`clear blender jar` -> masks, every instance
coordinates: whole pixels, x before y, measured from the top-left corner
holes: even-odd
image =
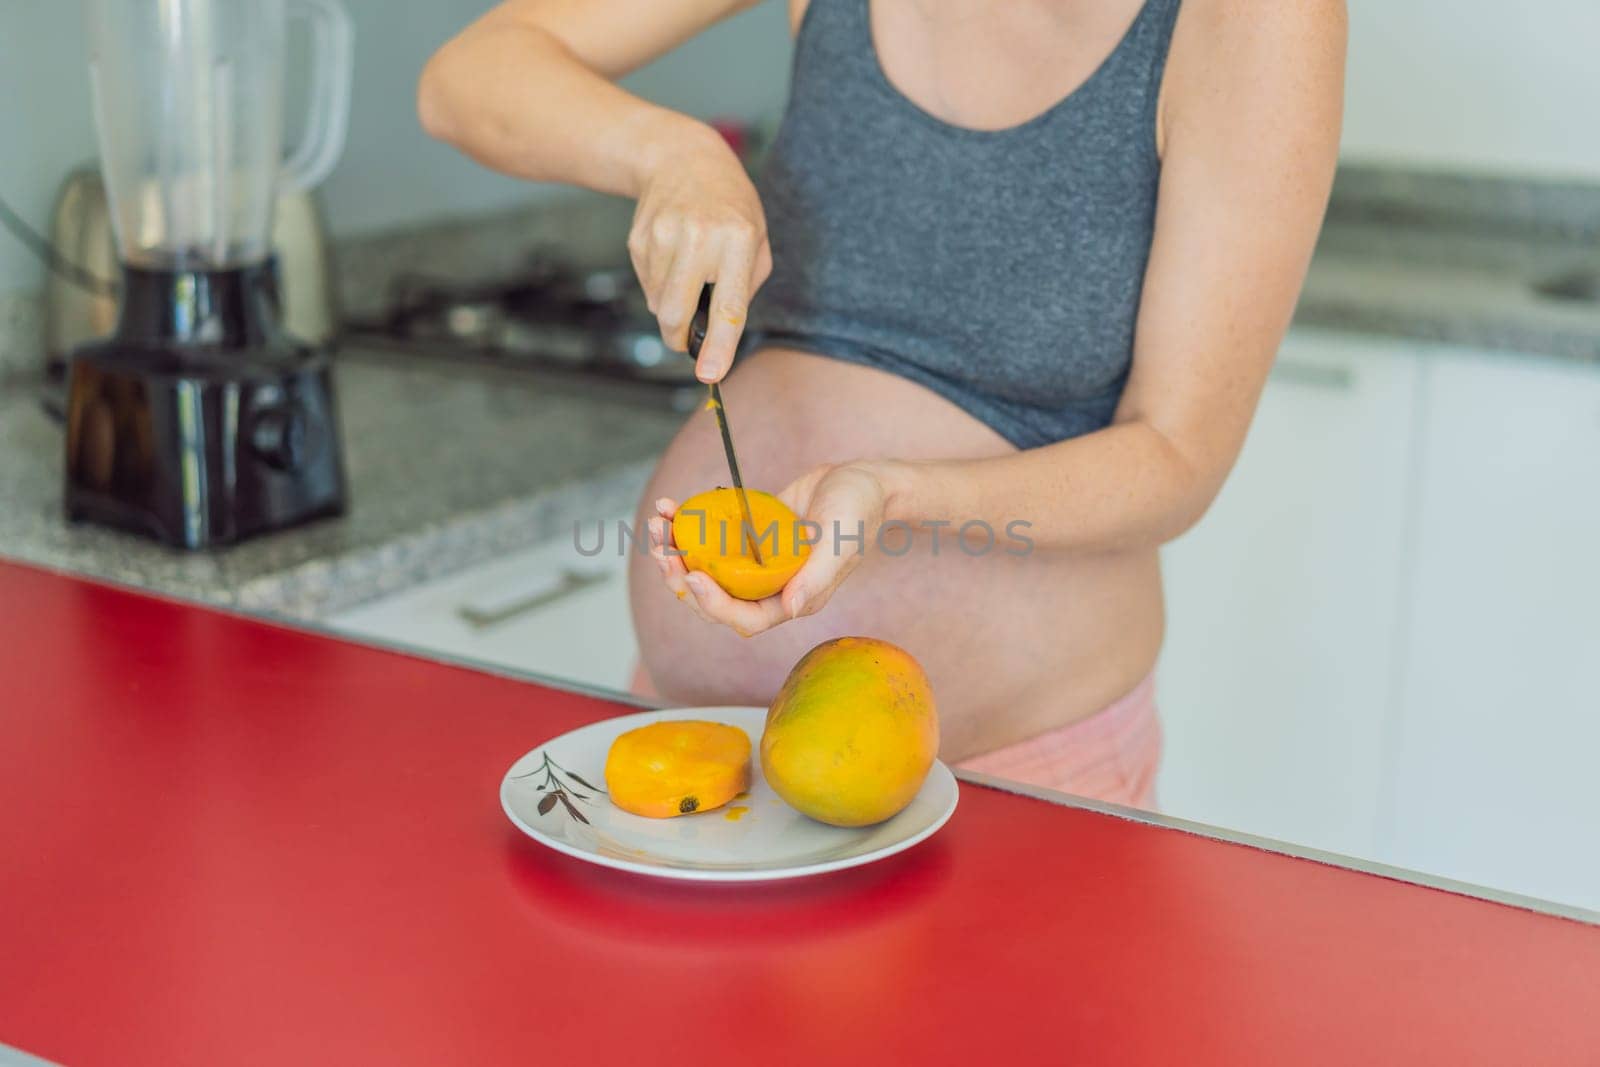
[[[346,493],[332,361],[328,350],[299,342],[281,328],[278,276],[269,236],[281,181],[308,188],[329,174],[342,148],[347,119],[353,34],[338,0],[86,0],[93,105],[122,278],[118,324],[110,336],[75,348],[69,363],[64,504],[67,517],[129,530],[186,549],[212,548],[344,511]],[[308,23],[308,107],[301,144],[283,158],[285,68],[290,19]]]
[[[103,170],[120,255],[126,265],[159,270],[224,270],[267,260],[274,208],[280,181],[305,189],[320,183],[336,164],[346,133],[353,39],[348,17],[334,0],[85,0],[93,103]],[[286,41],[291,18],[307,20],[311,50],[308,109],[302,141],[285,160],[282,156]]]

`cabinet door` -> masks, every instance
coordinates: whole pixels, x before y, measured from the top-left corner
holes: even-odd
[[[1159,788],[1161,807],[1172,814],[1347,854],[1371,856],[1393,671],[1418,361],[1401,343],[1296,329],[1287,340],[1238,463],[1207,517],[1164,552],[1169,623],[1157,681],[1168,742]]]
[[[1427,427],[1421,450],[1419,523],[1407,668],[1403,677],[1393,802],[1385,820],[1385,858],[1399,865],[1600,909],[1600,366],[1460,353],[1431,357],[1426,364]]]
[[[579,553],[568,536],[366,604],[327,620],[332,628],[417,649],[616,690],[626,690],[637,659],[626,586],[626,559],[619,555],[612,536],[617,528],[615,520],[607,523],[604,550],[589,558]],[[592,547],[592,526],[586,524],[585,545]]]

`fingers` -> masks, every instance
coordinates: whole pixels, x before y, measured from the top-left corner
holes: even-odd
[[[764,238],[759,242],[754,273],[751,286],[752,292],[760,289],[769,278],[773,269],[773,260],[769,241]]]
[[[861,557],[854,553],[814,551],[807,561],[787,584],[778,596],[785,619],[794,619],[816,614],[826,605],[835,591],[852,570],[861,563]]]
[[[794,512],[807,527],[806,536],[812,539],[812,553],[807,562],[786,585],[779,595],[785,614],[791,619],[813,614],[822,608],[843,575],[839,566],[844,562],[836,552],[830,553],[818,547],[824,543],[819,525],[808,517],[816,511],[818,486],[837,468],[832,464],[824,464],[807,471],[777,494],[780,500]]]
[[[687,572],[681,558],[662,551],[662,535],[658,532],[666,521],[656,517],[650,521],[652,555],[656,558],[665,582],[674,595],[707,621],[728,626],[744,637],[754,636],[790,620],[815,614],[825,606],[841,582],[860,561],[854,557],[836,557],[829,554],[815,554],[778,595],[752,602],[732,597],[704,572]]]
[[[627,239],[629,255],[644,294],[648,309],[653,315],[658,312],[661,287],[671,263],[676,242],[676,233],[670,219],[656,215],[641,204]]]
[[[731,596],[706,574],[694,571],[687,576],[687,584],[698,611],[709,620],[729,626],[742,636],[749,637],[763,632],[788,620],[789,616],[776,595],[759,601],[744,601]]]
[[[715,621],[708,618],[692,595],[686,580],[688,575],[681,556],[677,554],[671,537],[670,518],[658,514],[647,521],[647,529],[650,542],[650,554],[656,563],[664,584],[674,596],[708,621]]]
[[[771,254],[762,225],[741,215],[725,213],[720,217],[697,216],[668,207],[660,211],[641,211],[627,240],[629,254],[651,312],[657,317],[663,341],[676,352],[687,349],[688,330],[704,284],[714,283],[711,318],[696,373],[706,383],[721,380],[731,366],[753,294],[771,271]]]
[[[749,233],[736,233],[725,236],[716,275],[706,339],[700,351],[695,374],[703,382],[718,382],[731,366],[746,319],[757,252]]]
[[[758,602],[743,601],[732,597],[703,572],[688,572],[672,538],[671,521],[678,505],[668,498],[659,498],[654,505],[657,514],[647,521],[650,550],[668,589],[698,615],[709,622],[728,626],[743,636],[753,636],[787,620],[790,616],[777,595]]]
[[[658,291],[656,313],[663,341],[674,351],[686,351],[688,329],[704,284],[713,273],[705,245],[705,239],[697,227],[688,226],[680,231],[676,246],[671,253],[671,261]]]
[[[832,464],[823,464],[809,470],[796,479],[777,494],[778,498],[797,515],[804,517],[808,514],[813,495],[819,482],[836,467]]]

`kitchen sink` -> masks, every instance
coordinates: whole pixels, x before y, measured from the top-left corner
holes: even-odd
[[[1541,297],[1556,301],[1600,304],[1600,268],[1574,270],[1547,277],[1532,283],[1532,290]]]

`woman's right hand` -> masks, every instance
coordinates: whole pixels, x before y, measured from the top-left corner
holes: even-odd
[[[704,126],[706,138],[663,155],[653,166],[641,192],[627,244],[633,264],[666,344],[676,351],[686,351],[688,329],[705,283],[714,284],[710,322],[696,368],[697,377],[704,382],[718,382],[729,370],[747,317],[749,302],[773,269],[764,213],[752,182],[735,154],[717,132]]]

